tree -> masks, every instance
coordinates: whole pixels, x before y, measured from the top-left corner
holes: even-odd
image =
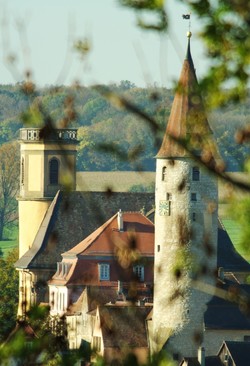
[[[18,258],[18,251],[19,250],[15,249],[9,253],[6,259],[0,258],[0,342],[6,339],[6,338],[15,325],[17,309],[18,301],[18,273],[13,265]]]
[[[4,228],[10,226],[17,220],[17,207],[16,196],[18,191],[19,185],[19,163],[17,143],[6,143],[0,147],[0,240],[3,240]]]

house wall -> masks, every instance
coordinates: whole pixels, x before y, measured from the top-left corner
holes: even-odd
[[[19,259],[30,249],[32,245],[39,228],[50,204],[51,204],[51,200],[24,200],[18,199],[19,223]]]
[[[31,307],[41,302],[45,303],[49,303],[49,293],[47,283],[48,279],[52,276],[52,272],[48,270],[38,271],[40,270],[35,270],[31,271],[26,269],[22,270],[19,269],[19,297],[18,314],[17,312],[18,317],[24,316],[26,312],[30,310]]]
[[[78,314],[66,316],[67,334],[67,338],[69,346],[69,349],[79,349],[83,342],[91,343],[92,330],[92,326],[90,326],[92,316],[89,315],[83,312],[79,313],[81,314]],[[87,328],[90,331],[86,331]]]
[[[204,333],[204,344],[206,355],[206,356],[210,356],[213,355],[218,352],[223,341],[244,341],[244,336],[250,336],[250,330],[216,330],[212,329],[210,330],[206,330]]]
[[[68,288],[65,286],[49,286],[49,292],[50,306],[51,308],[50,313],[52,316],[57,315],[63,315],[67,311],[69,303],[69,297]]]
[[[118,280],[124,282],[129,282],[135,280],[133,269],[133,261],[128,268],[119,264],[118,260],[110,257],[105,256],[97,258],[95,257],[91,258],[91,257],[80,259],[79,257],[79,262],[78,266],[82,268],[81,271],[81,275],[79,279],[80,282],[85,285],[108,286],[112,283],[117,283]],[[153,284],[153,258],[146,258],[144,265],[144,281],[142,282]],[[99,275],[99,264],[110,264],[110,276],[109,280],[100,280]]]

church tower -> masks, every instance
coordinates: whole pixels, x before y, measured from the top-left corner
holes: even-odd
[[[20,131],[20,193],[18,198],[19,220],[19,258],[22,258],[25,253],[31,249],[36,235],[44,217],[57,191],[61,189],[75,190],[76,184],[76,161],[77,133],[77,129],[56,129],[22,128]],[[22,305],[24,294],[26,303],[25,309],[29,308],[30,294],[34,283],[39,280],[39,275],[27,271],[19,269],[20,278],[19,315],[23,315]]]
[[[162,145],[156,157],[155,220],[155,257],[153,327],[152,344],[153,351],[158,351],[163,348],[167,349],[177,358],[184,356],[193,357],[197,355],[197,347],[202,344],[203,316],[208,301],[212,296],[203,290],[203,284],[215,285],[215,274],[217,262],[217,242],[218,220],[217,214],[218,192],[216,179],[209,173],[199,159],[211,166],[216,166],[218,156],[210,127],[207,120],[200,94],[190,50],[190,44],[191,32],[189,32],[187,51]]]

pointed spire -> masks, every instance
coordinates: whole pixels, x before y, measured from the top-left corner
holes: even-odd
[[[187,50],[185,59],[189,61],[191,67],[191,64],[194,70],[193,60],[192,59],[190,47],[190,41],[192,34],[190,31],[187,33],[188,43]]]
[[[212,137],[212,131],[208,123],[204,107],[200,93],[190,49],[190,44],[191,32],[187,32],[188,42],[186,56],[182,68],[171,111],[166,130],[161,147],[156,158],[183,157],[191,155],[183,147],[176,143],[173,139],[169,138],[169,135],[187,144],[188,148],[196,151],[199,156],[207,149],[214,156],[215,143],[207,143]]]

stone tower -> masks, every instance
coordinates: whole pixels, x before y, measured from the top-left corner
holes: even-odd
[[[215,273],[217,262],[217,242],[218,220],[217,213],[218,193],[216,180],[193,155],[199,158],[210,166],[215,166],[218,156],[210,127],[207,120],[200,94],[190,50],[190,41],[191,33],[188,32],[188,46],[166,131],[161,147],[157,155],[156,169],[155,214],[155,259],[153,324],[152,347],[155,352],[165,347],[177,358],[184,356],[196,356],[198,346],[202,343],[203,317],[207,302],[212,296],[199,290],[198,284],[202,283],[215,284]]]
[[[20,193],[18,198],[19,220],[19,259],[32,247],[33,242],[47,210],[57,191],[64,188],[74,190],[76,185],[76,161],[77,129],[58,129],[47,131],[46,129],[32,128],[24,128],[20,130]],[[38,278],[43,276],[43,280],[46,280],[46,276],[18,268],[20,276],[19,315],[23,315],[23,302],[26,301],[25,310],[27,310],[32,302],[34,291],[34,284],[42,278]]]

